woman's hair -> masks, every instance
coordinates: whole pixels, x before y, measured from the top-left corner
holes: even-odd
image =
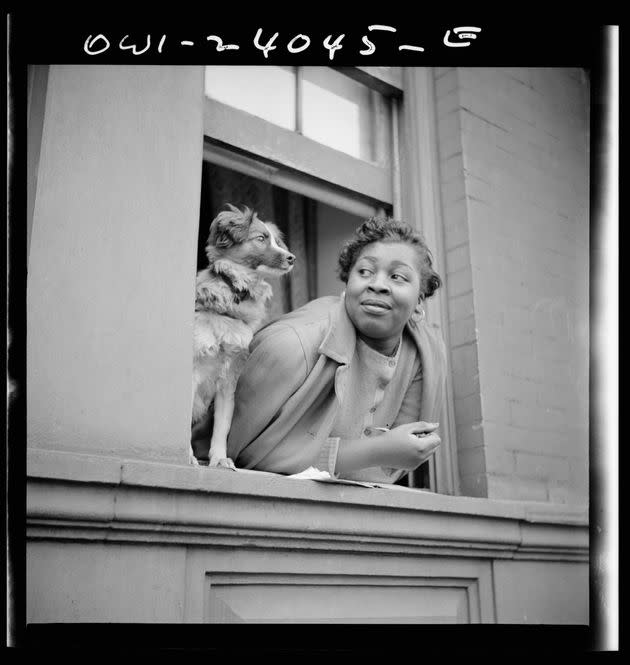
[[[432,267],[432,256],[421,235],[406,224],[391,218],[373,217],[365,221],[355,232],[354,236],[345,243],[340,252],[338,263],[338,273],[342,282],[347,283],[350,272],[363,248],[372,243],[379,242],[391,243],[396,242],[408,244],[414,248],[419,258],[421,296],[425,298],[429,297],[442,285],[442,280]]]

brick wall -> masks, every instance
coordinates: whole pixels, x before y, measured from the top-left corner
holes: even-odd
[[[588,496],[588,115],[588,83],[581,71],[568,69],[440,68],[435,70],[439,149],[446,256],[446,288],[448,292],[455,413],[462,493],[475,496],[583,504]]]

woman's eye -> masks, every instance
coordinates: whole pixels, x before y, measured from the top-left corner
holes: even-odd
[[[371,271],[366,268],[362,268],[358,270],[358,274],[363,277],[369,276],[371,273]]]
[[[400,274],[394,274],[390,277],[396,281],[407,281],[405,276]]]

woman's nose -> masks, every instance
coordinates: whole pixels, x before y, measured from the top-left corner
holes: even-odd
[[[385,279],[381,275],[376,274],[368,286],[368,288],[376,292],[389,292],[390,290],[388,285]]]

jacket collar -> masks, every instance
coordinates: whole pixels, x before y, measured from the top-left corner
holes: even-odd
[[[318,349],[319,353],[328,356],[336,362],[347,366],[353,357],[356,344],[356,330],[346,311],[343,298],[339,298],[337,303],[331,309],[328,329]],[[425,355],[429,350],[429,346],[433,347],[435,331],[430,331],[425,320],[417,324],[410,322],[404,328],[411,336],[423,357],[423,362],[426,362]],[[443,353],[439,344],[434,351]]]
[[[356,343],[356,333],[354,325],[347,314],[343,298],[339,298],[338,302],[331,310],[328,329],[321,344],[318,349],[319,353],[327,356],[339,363],[345,365],[349,364],[354,354]]]

